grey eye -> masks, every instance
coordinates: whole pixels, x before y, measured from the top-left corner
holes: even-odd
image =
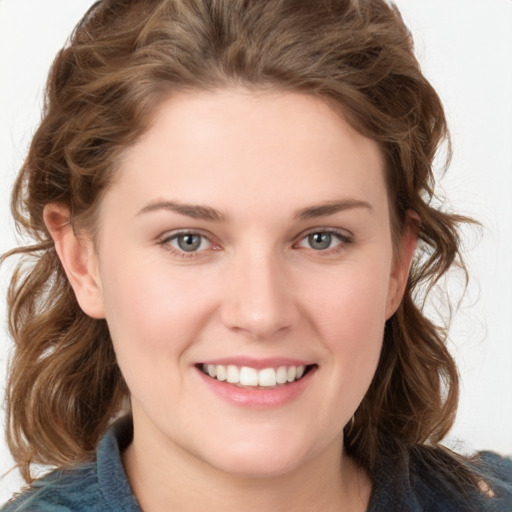
[[[325,232],[320,232],[316,233],[313,233],[307,236],[310,247],[316,250],[323,250],[327,249],[331,246],[333,239],[332,234]]]
[[[187,234],[177,235],[176,240],[177,244],[180,249],[186,252],[193,252],[199,249],[202,243],[202,236],[192,233]]]

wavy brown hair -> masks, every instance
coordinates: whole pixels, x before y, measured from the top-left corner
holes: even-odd
[[[120,154],[142,136],[159,101],[177,91],[214,90],[236,84],[252,89],[293,91],[321,98],[342,114],[362,134],[378,142],[385,157],[394,237],[399,237],[409,210],[418,214],[420,242],[403,301],[386,326],[380,362],[369,391],[344,432],[347,451],[370,471],[390,439],[399,440],[402,446],[414,447],[426,442],[436,446],[452,426],[457,405],[458,381],[456,366],[445,345],[446,331],[426,318],[418,301],[419,291],[431,288],[459,258],[458,223],[468,220],[433,207],[434,192],[433,159],[441,143],[448,140],[446,121],[439,97],[424,76],[414,55],[412,39],[396,8],[381,0],[101,0],[90,9],[56,58],[48,79],[43,116],[14,187],[11,206],[18,228],[35,242],[8,253],[22,255],[8,292],[10,330],[16,344],[7,388],[8,444],[26,480],[30,480],[30,464],[40,463],[67,467],[92,458],[98,441],[129,395],[116,361],[105,320],[92,319],[81,312],[43,220],[43,207],[49,203],[62,203],[69,208],[74,229],[94,230],[98,203],[115,176]]]

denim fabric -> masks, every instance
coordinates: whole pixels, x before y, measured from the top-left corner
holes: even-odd
[[[373,491],[368,512],[512,512],[512,461],[490,452],[481,452],[472,460],[467,460],[464,464],[481,483],[486,486],[487,492],[482,492],[473,485],[467,486],[463,491],[450,474],[450,469],[448,465],[441,469],[442,452],[431,448],[419,446],[412,450],[401,449],[398,442],[390,444],[397,448],[395,452],[389,451],[378,461],[373,476]]]
[[[474,469],[490,487],[493,498],[477,491],[461,492],[436,467],[436,456],[430,458],[423,456],[427,449],[403,450],[398,443],[390,443],[388,452],[378,461],[373,476],[373,490],[368,512],[512,512],[512,461],[488,452],[482,453]],[[29,490],[16,497],[2,508],[3,512],[141,512],[136,500],[132,493],[123,468],[120,452],[131,442],[132,426],[129,418],[123,418],[113,426],[99,444],[96,462],[85,464],[70,470],[57,470],[33,484]]]
[[[6,512],[135,512],[142,512],[131,490],[122,464],[120,452],[131,442],[132,428],[131,423],[128,418],[123,418],[112,427],[101,441],[98,447],[96,462],[84,464],[75,469],[54,471],[40,480],[34,482],[29,490],[11,500],[1,511]]]

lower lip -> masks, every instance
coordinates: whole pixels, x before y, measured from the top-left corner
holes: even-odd
[[[197,371],[204,382],[212,392],[233,405],[241,407],[257,409],[267,409],[281,407],[295,400],[307,387],[318,367],[313,367],[299,380],[276,387],[267,389],[263,388],[251,389],[253,388],[245,388],[225,382],[221,382],[206,375],[199,368]]]

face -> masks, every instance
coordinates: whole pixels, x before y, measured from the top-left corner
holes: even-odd
[[[230,473],[267,475],[284,473],[325,456],[339,457],[342,449],[342,431],[366,393],[378,363],[385,322],[398,303],[404,269],[394,260],[382,156],[376,143],[360,135],[319,99],[292,93],[252,93],[241,89],[176,95],[159,106],[149,130],[123,157],[117,179],[105,195],[100,208],[100,225],[94,264],[88,265],[97,287],[95,314],[107,318],[119,364],[131,392],[136,440],[162,452],[178,453]]]

